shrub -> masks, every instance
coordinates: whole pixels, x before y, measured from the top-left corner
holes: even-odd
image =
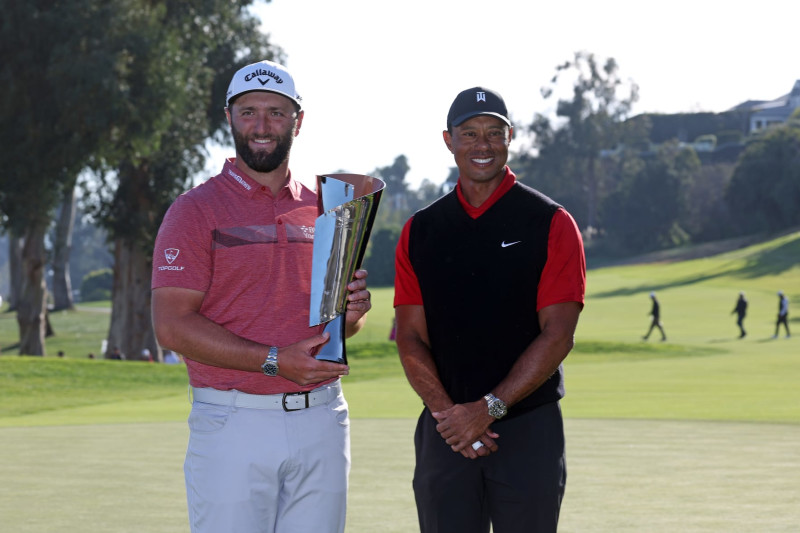
[[[113,282],[113,270],[108,268],[91,271],[84,277],[81,283],[80,293],[82,302],[91,301],[110,300]]]

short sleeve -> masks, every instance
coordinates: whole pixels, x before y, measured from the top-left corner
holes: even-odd
[[[574,301],[579,303],[583,306],[585,297],[586,275],[586,265],[584,247],[578,226],[570,214],[561,207],[552,217],[548,241],[548,257],[539,283],[537,303],[537,311],[550,305]]]
[[[196,203],[185,195],[178,198],[169,209],[159,229],[154,249],[151,288],[168,287],[178,287],[207,292],[210,283],[213,266],[211,249],[212,237],[212,228],[207,217]]]
[[[400,238],[396,248],[395,257],[395,285],[394,306],[403,305],[422,305],[423,302],[418,280],[409,257],[409,240],[410,228],[413,218],[408,220],[402,230]]]

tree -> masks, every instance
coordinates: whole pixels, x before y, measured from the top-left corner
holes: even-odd
[[[10,232],[8,236],[9,275],[8,311],[16,311],[19,299],[19,287],[21,286],[22,274],[22,239]]]
[[[534,136],[532,150],[527,154],[523,152],[514,163],[521,180],[536,186],[566,205],[583,228],[595,228],[599,226],[598,207],[609,190],[609,174],[604,170],[602,154],[619,148],[620,144],[635,137],[627,130],[634,125],[624,123],[632,106],[638,99],[638,86],[632,82],[625,84],[619,75],[617,62],[611,57],[601,64],[592,53],[576,52],[573,59],[558,66],[550,84],[541,90],[545,100],[556,95],[564,77],[572,79],[571,99],[559,99],[555,109],[556,121],[543,114],[536,114],[529,130]],[[619,94],[624,88],[626,95]]]
[[[410,208],[408,185],[405,180],[410,169],[406,156],[401,154],[395,158],[394,162],[390,166],[376,168],[371,174],[387,183],[382,196],[381,205],[376,218],[375,227],[390,227],[400,225],[408,215]]]
[[[770,129],[749,142],[745,150],[741,155],[726,192],[726,199],[732,212],[736,213],[735,223],[740,233],[750,233],[781,230],[800,223],[800,147],[800,124],[791,120],[787,125]]]
[[[408,185],[405,181],[406,175],[410,169],[407,159],[405,155],[399,155],[395,159],[392,165],[375,169],[373,173],[377,177],[383,180],[386,184],[382,202],[385,211],[391,213],[404,213],[408,211]]]
[[[400,235],[401,228],[397,227],[385,227],[379,229],[372,234],[369,245],[369,253],[364,263],[364,267],[369,271],[370,285],[376,287],[393,286],[395,271],[394,265],[395,251]]]
[[[662,145],[654,155],[646,157],[627,157],[622,170],[622,178],[618,187],[603,203],[602,208],[609,236],[619,251],[636,253],[675,246],[687,242],[688,236],[680,224],[680,216],[684,212],[683,191],[700,167],[700,160],[692,148],[682,148],[675,141]]]
[[[66,0],[59,2],[40,0],[21,2],[2,0],[0,24],[0,81],[3,87],[3,97],[0,101],[0,127],[3,149],[0,153],[0,209],[5,215],[4,222],[12,235],[21,238],[22,246],[19,290],[17,294],[17,317],[20,333],[20,354],[44,355],[44,339],[46,330],[45,237],[55,208],[64,193],[65,184],[70,183],[100,143],[106,141],[109,122],[106,106],[112,93],[113,79],[110,75],[116,62],[117,50],[107,37],[119,29],[119,22],[115,17],[115,3],[104,0]]]
[[[731,212],[727,203],[724,198],[724,193],[730,182],[735,166],[731,163],[703,164],[698,170],[693,179],[684,190],[684,214],[682,218],[682,226],[691,236],[693,242],[699,242],[723,239],[732,236],[732,225]]]
[[[67,184],[64,189],[62,202],[60,207],[54,232],[54,239],[52,264],[53,276],[53,310],[74,309],[69,263],[71,253],[73,232],[76,210],[76,198],[74,185]]]
[[[116,122],[111,134],[115,141],[98,154],[99,177],[103,186],[96,190],[94,215],[108,231],[114,246],[114,277],[108,346],[118,346],[126,353],[140,355],[145,348],[161,357],[152,327],[150,311],[150,279],[152,264],[152,248],[159,225],[167,209],[176,196],[188,188],[192,176],[202,169],[205,161],[204,142],[224,125],[224,97],[230,78],[237,69],[254,60],[276,58],[279,53],[257,29],[259,22],[245,11],[251,0],[210,0],[201,3],[161,2],[141,2],[138,10],[125,13],[130,30],[126,35],[126,60],[117,82],[126,89],[111,109]]]

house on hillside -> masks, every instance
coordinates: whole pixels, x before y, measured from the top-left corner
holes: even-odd
[[[796,80],[791,92],[776,99],[769,101],[748,101],[738,105],[733,109],[738,111],[747,109],[750,113],[749,128],[748,134],[768,127],[785,123],[792,114],[800,105],[800,80]]]

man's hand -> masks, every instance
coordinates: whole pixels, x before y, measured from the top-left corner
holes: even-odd
[[[350,282],[347,286],[348,291],[345,320],[346,336],[350,337],[359,331],[365,322],[366,318],[366,314],[371,308],[371,295],[367,288],[367,280],[368,272],[362,268],[354,272],[354,280]]]
[[[349,374],[349,369],[347,365],[327,361],[319,360],[314,357],[317,347],[328,341],[330,334],[326,332],[278,349],[278,362],[279,370],[278,375],[300,385],[306,385],[321,382]]]
[[[481,400],[465,404],[457,404],[445,410],[431,413],[438,422],[436,429],[453,451],[461,453],[464,457],[473,458],[485,456],[497,451],[498,447],[494,439],[499,437],[498,433],[493,432],[489,427],[494,418],[488,414],[485,400]],[[483,447],[473,447],[473,443],[478,441],[483,442]]]

